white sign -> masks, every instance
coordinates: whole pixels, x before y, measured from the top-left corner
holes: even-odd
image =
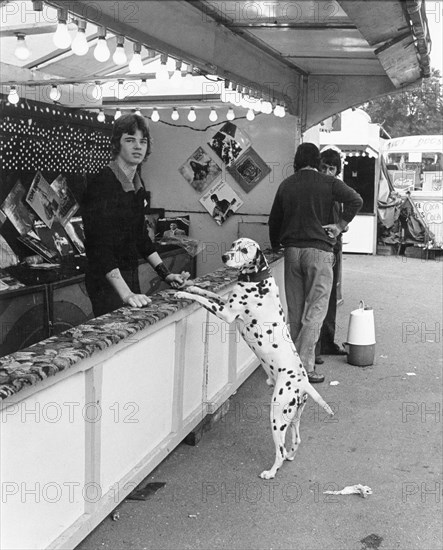
[[[439,224],[443,223],[443,203],[440,201],[414,201],[415,205],[416,203],[417,208],[422,215],[424,219],[427,224]]]

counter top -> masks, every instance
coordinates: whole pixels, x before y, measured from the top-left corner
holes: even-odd
[[[170,289],[150,295],[152,302],[144,308],[123,307],[108,314],[94,319],[17,352],[0,358],[0,401],[19,392],[26,387],[35,385],[47,378],[72,367],[82,360],[92,355],[97,351],[110,347],[130,336],[188,306],[190,302],[186,300],[179,300],[174,297],[176,290]],[[218,292],[233,283],[237,277],[237,269],[222,268],[214,272],[195,279],[194,284],[206,283],[206,288],[213,292]],[[267,256],[270,263],[281,257],[278,255]]]

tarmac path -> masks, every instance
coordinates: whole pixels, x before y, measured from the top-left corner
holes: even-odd
[[[148,478],[148,482],[166,482],[165,486],[145,501],[126,501],[120,505],[120,521],[104,520],[76,550],[120,549],[179,550],[189,549],[276,550],[382,550],[401,549],[439,550],[443,547],[441,518],[442,498],[441,472],[442,456],[441,390],[442,372],[442,262],[401,257],[348,255],[343,260],[343,286],[344,304],[338,308],[338,343],[346,340],[349,313],[363,300],[374,309],[377,342],[375,365],[364,368],[349,365],[344,357],[325,357],[326,362],[317,369],[326,375],[326,382],[315,386],[327,402],[336,408],[336,416],[331,420],[309,399],[301,420],[301,444],[294,462],[285,463],[273,481],[262,481],[257,475],[272,464],[274,451],[269,422],[269,405],[272,391],[266,384],[263,369],[256,370],[231,399],[229,412],[193,448],[182,443]],[[365,498],[355,495],[327,495],[322,492],[360,483],[371,487],[373,494]]]

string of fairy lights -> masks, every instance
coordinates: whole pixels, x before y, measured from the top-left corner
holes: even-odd
[[[107,117],[103,124],[97,126],[95,114],[86,112],[74,112],[63,107],[46,105],[41,103],[28,100],[17,105],[4,108],[0,122],[0,169],[6,174],[17,172],[31,172],[40,171],[69,174],[89,174],[96,173],[109,163],[109,142],[112,130],[112,117]]]
[[[77,56],[85,56],[92,46],[94,58],[101,63],[107,62],[111,57],[115,65],[122,68],[127,66],[129,74],[103,78],[87,83],[91,88],[91,97],[97,101],[103,99],[104,89],[112,89],[117,102],[129,97],[135,101],[142,96],[144,101],[149,101],[149,88],[146,77],[136,80],[137,75],[144,75],[147,71],[142,58],[142,52],[144,48],[148,50],[148,59],[159,61],[154,76],[156,83],[179,82],[180,78],[205,77],[208,73],[191,63],[171,57],[167,52],[158,52],[151,49],[146,45],[134,42],[122,35],[114,35],[106,27],[98,26],[96,35],[88,40],[87,27],[90,22],[79,18],[74,14],[70,14],[66,8],[57,8],[57,27],[52,36],[52,41],[55,47],[64,52],[71,52]],[[246,109],[246,119],[251,122],[259,112],[268,115],[273,114],[277,117],[284,117],[286,113],[286,106],[284,102],[275,98],[265,90],[254,89],[232,81],[215,76],[214,85],[217,86],[220,99],[227,109],[226,119],[231,121],[236,118],[235,107]],[[26,61],[32,53],[27,45],[25,32],[16,32],[17,41],[14,53],[18,60]],[[60,101],[62,94],[60,87],[63,83],[74,83],[57,79],[43,84],[50,87],[49,99],[56,103]],[[11,82],[7,99],[10,104],[16,105],[20,102],[19,84]],[[163,108],[153,107],[149,117],[154,123],[165,117]],[[182,116],[177,106],[168,109],[169,114],[165,116],[175,122]],[[188,107],[186,118],[191,123],[197,121],[197,110],[194,106]],[[221,109],[212,105],[209,114],[209,120],[214,123],[218,120]],[[94,109],[99,122],[105,122],[104,105]],[[46,3],[40,0],[33,0],[33,11],[43,11]],[[112,53],[106,39],[115,36],[115,48]],[[121,117],[123,107],[117,106],[115,110],[114,119]],[[132,42],[132,53],[129,60],[125,42]],[[130,81],[137,84],[128,91],[124,86]],[[135,113],[141,114],[140,108],[136,108]]]

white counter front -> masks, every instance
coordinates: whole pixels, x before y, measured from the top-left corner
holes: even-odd
[[[1,548],[25,549],[73,548],[85,537],[164,459],[207,414],[215,412],[258,366],[258,360],[231,326],[226,325],[197,304],[175,300],[170,290],[153,296],[153,305],[145,311],[124,308],[17,353],[1,358],[0,364],[2,497],[1,502]],[[228,293],[235,279],[221,269],[214,290],[223,295]],[[272,263],[273,274],[281,287],[283,279],[283,259]],[[144,317],[150,317],[150,324],[139,330],[133,326]],[[162,306],[156,306],[155,296],[161,296]],[[124,314],[130,321],[127,327],[123,319]]]

